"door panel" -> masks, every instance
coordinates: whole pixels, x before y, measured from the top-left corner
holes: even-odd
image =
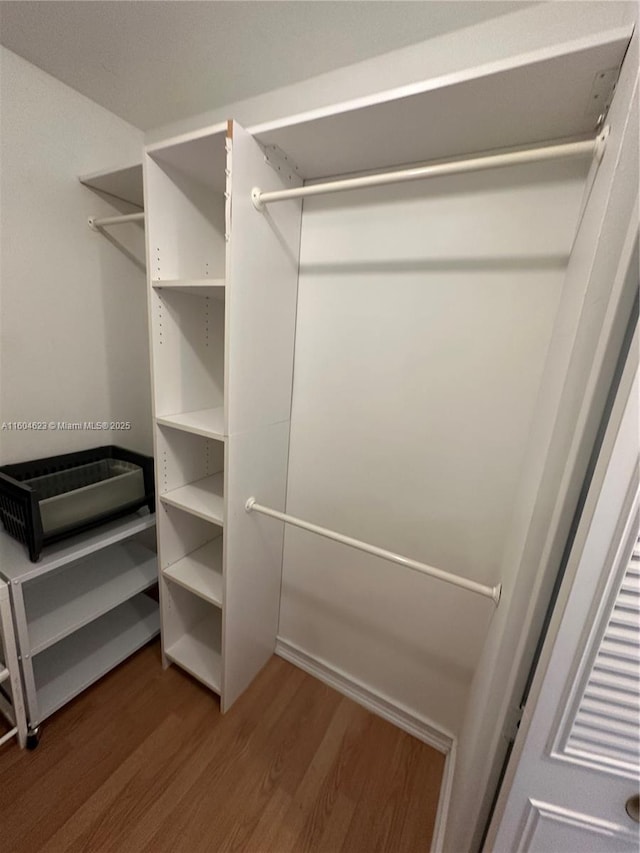
[[[635,534],[620,564],[622,570],[616,586],[613,605],[609,604],[594,633],[583,671],[578,677],[576,697],[558,752],[569,760],[575,759],[617,774],[635,777],[640,759],[640,540]]]
[[[545,853],[565,851],[575,851],[575,853],[601,853],[605,850],[609,853],[637,853],[638,846],[637,835],[621,824],[594,818],[593,816],[557,807],[545,802],[530,801],[530,811],[519,851],[528,851],[528,853]]]
[[[639,826],[626,812],[625,803],[637,792],[640,780],[638,734],[640,730],[640,491],[638,483],[639,440],[639,412],[636,334],[616,399],[583,516],[585,536],[577,536],[575,545],[543,652],[484,850],[530,853],[625,853],[638,850]]]

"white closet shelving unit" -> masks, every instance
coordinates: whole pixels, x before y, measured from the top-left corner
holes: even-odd
[[[146,163],[148,199],[154,213],[148,233],[148,262],[153,343],[158,505],[161,570],[164,655],[217,692],[221,689],[222,532],[224,523],[224,419],[225,214],[225,130],[189,150],[177,145],[159,151]]]
[[[277,633],[283,546],[283,524],[244,510],[248,497],[279,512],[285,508],[302,201],[294,198],[256,210],[250,197],[255,186],[265,193],[344,176],[594,138],[630,36],[626,29],[588,40],[568,52],[548,52],[534,60],[524,57],[496,68],[435,81],[253,127],[248,134],[234,121],[148,145],[144,159],[155,422],[163,647],[166,659],[182,666],[221,695],[222,710],[230,706],[273,652]],[[483,579],[494,585],[500,577]]]
[[[165,660],[177,664],[221,696],[221,708],[226,709],[245,688],[272,653],[277,624],[283,533],[248,525],[244,514],[234,509],[251,482],[261,487],[280,508],[284,506],[293,352],[300,203],[293,203],[278,219],[277,233],[254,215],[249,196],[252,180],[266,181],[273,189],[290,187],[300,181],[290,171],[279,172],[266,163],[258,144],[235,123],[224,123],[200,132],[148,147],[144,160],[147,221],[147,241],[155,426],[155,444],[163,649]],[[278,280],[277,293],[267,293],[262,285]]]

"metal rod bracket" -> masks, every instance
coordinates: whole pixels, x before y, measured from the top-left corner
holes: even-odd
[[[263,212],[265,208],[264,204],[261,200],[261,196],[262,192],[259,187],[253,187],[251,191],[251,200],[256,210]]]

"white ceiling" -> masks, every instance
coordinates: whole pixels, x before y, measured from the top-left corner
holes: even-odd
[[[76,0],[1,0],[0,5],[0,42],[6,47],[144,131],[283,86],[506,13],[531,3],[451,0],[442,3],[431,0],[287,0],[123,0],[116,2]]]

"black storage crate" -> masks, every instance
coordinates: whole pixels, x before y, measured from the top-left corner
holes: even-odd
[[[152,513],[155,507],[155,495],[153,458],[115,446],[103,447],[0,467],[0,518],[6,531],[27,546],[31,561],[37,561],[44,546],[137,510],[146,505]]]

